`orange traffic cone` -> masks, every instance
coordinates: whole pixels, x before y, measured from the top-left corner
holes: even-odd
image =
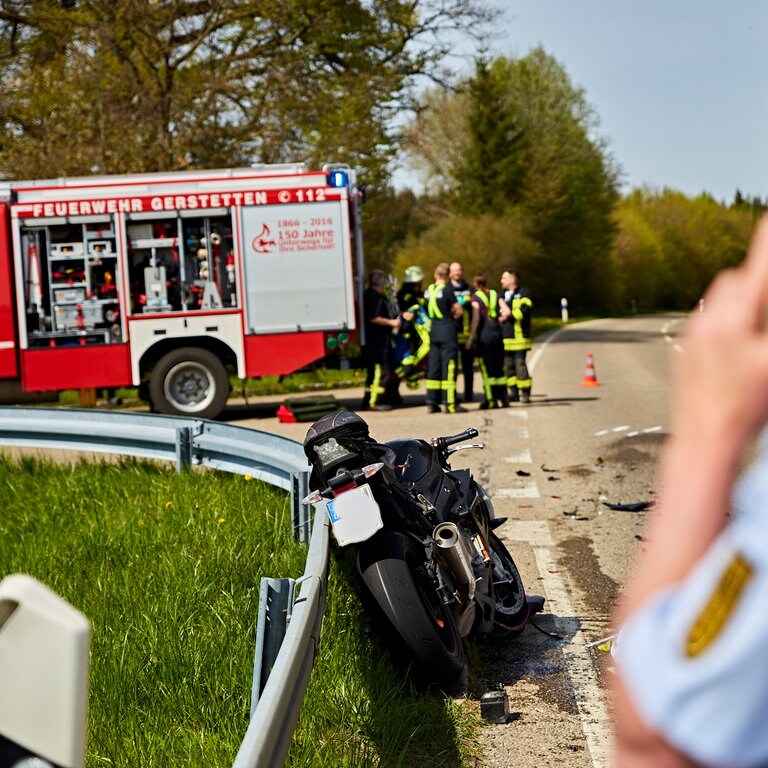
[[[596,376],[593,357],[591,352],[587,354],[587,361],[585,374],[581,384],[582,387],[595,387],[600,386]]]

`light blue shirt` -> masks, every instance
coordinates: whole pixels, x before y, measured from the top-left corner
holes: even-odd
[[[635,613],[619,633],[614,656],[630,694],[645,721],[683,753],[709,766],[736,768],[768,767],[768,438],[764,437],[762,455],[735,488],[733,520],[682,584],[658,594]],[[716,618],[702,623],[714,630],[692,652],[691,639],[701,627],[703,615]],[[740,569],[741,577],[724,582],[724,575],[733,575],[735,562],[748,564],[748,574]]]

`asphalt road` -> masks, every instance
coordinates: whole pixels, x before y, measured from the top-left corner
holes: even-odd
[[[592,768],[609,766],[610,720],[604,689],[603,653],[590,644],[613,633],[609,618],[636,548],[641,545],[645,512],[635,506],[653,503],[656,460],[669,423],[668,380],[670,360],[681,351],[674,334],[682,325],[682,317],[655,316],[600,320],[568,326],[534,346],[529,359],[533,370],[534,394],[531,404],[495,411],[477,411],[477,404],[467,404],[468,413],[428,415],[424,406],[424,391],[404,392],[406,406],[390,412],[365,414],[373,436],[380,441],[407,436],[424,437],[452,434],[474,425],[487,449],[455,454],[453,467],[469,466],[492,495],[497,515],[509,518],[499,531],[517,560],[528,592],[546,597],[545,612],[516,641],[504,647],[481,647],[479,668],[471,680],[469,706],[476,706],[480,694],[502,685],[508,696],[510,714],[507,723],[482,728],[483,768],[498,766]],[[274,415],[280,399],[260,398],[252,403],[230,405],[223,416],[227,421],[303,440],[308,424],[282,424]],[[361,401],[362,390],[334,391],[340,404],[355,409]],[[593,377],[599,386],[581,386]],[[592,355],[593,369],[588,369],[588,354]]]

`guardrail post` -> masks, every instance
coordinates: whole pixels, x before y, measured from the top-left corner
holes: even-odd
[[[291,474],[291,512],[294,535],[295,539],[301,543],[308,544],[311,533],[311,507],[308,505],[304,505],[300,502],[309,494],[309,471],[303,471]]]
[[[262,578],[260,584],[260,593],[252,692],[250,712],[252,716],[276,660],[289,623],[295,590],[295,580],[288,578],[279,579],[269,578]]]
[[[181,473],[190,469],[192,464],[192,451],[193,445],[192,436],[193,430],[189,427],[178,427],[176,430],[176,469],[177,473]]]

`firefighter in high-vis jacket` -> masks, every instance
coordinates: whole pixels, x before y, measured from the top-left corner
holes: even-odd
[[[471,307],[472,287],[465,280],[462,262],[452,262],[449,266],[449,281],[457,300],[461,304],[463,311],[462,315],[456,320],[459,350],[458,361],[460,365],[464,383],[463,397],[465,402],[471,402],[473,398],[473,389],[475,350],[473,343],[468,343],[471,317]]]
[[[429,351],[429,339],[431,323],[425,307],[426,301],[422,287],[423,271],[419,266],[410,266],[405,270],[403,283],[396,295],[398,309],[402,318],[401,328],[395,342],[395,353],[396,373],[399,379],[404,380],[409,387],[414,388],[418,385],[419,375]]]
[[[447,263],[440,263],[434,273],[435,282],[426,290],[427,311],[431,322],[430,343],[426,383],[427,391],[426,396],[428,413],[440,413],[440,404],[445,401],[447,413],[455,413],[466,410],[456,404],[456,371],[458,352],[458,345],[456,320],[461,317],[463,310],[449,282],[449,267]]]
[[[473,277],[472,314],[470,330],[470,340],[476,342],[480,362],[484,399],[480,406],[481,410],[508,406],[508,401],[506,377],[504,370],[504,350],[501,320],[506,320],[510,313],[509,307],[501,299],[496,290],[488,288],[487,278],[484,273],[478,273]]]
[[[502,324],[504,340],[504,365],[510,402],[530,403],[532,383],[526,360],[527,353],[531,348],[531,332],[532,300],[529,292],[519,284],[519,273],[513,269],[503,271],[500,282],[503,290],[503,298],[511,311],[510,317]]]

